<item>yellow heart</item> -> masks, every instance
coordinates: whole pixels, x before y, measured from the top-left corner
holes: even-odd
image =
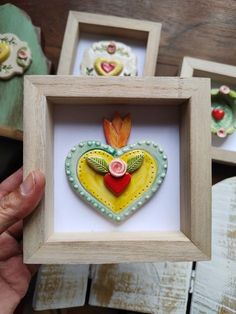
[[[101,57],[95,60],[94,66],[97,73],[102,76],[117,76],[122,72],[123,68],[123,67],[122,63],[118,60],[109,60],[105,58],[101,58]]]
[[[136,171],[132,173],[132,177],[131,182],[121,196],[117,197],[107,189],[105,185],[103,180],[103,176],[92,169],[89,166],[87,162],[87,158],[93,155],[99,156],[106,160],[108,164],[111,162],[114,157],[105,151],[99,150],[91,150],[84,154],[80,159],[77,165],[77,176],[79,180],[86,190],[94,197],[101,202],[104,206],[108,208],[113,212],[119,214],[126,208],[131,205],[134,201],[142,196],[152,185],[156,177],[158,169],[157,164],[154,158],[147,151],[143,151],[144,155],[144,161],[141,167]],[[124,160],[127,164],[128,159],[133,157],[138,153],[134,150],[132,150],[123,154],[120,158]]]
[[[9,44],[8,44],[4,42],[0,42],[0,63],[4,62],[9,56],[10,54],[10,48]]]

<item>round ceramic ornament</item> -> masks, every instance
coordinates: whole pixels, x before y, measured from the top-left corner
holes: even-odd
[[[124,44],[119,42],[109,41],[101,41],[95,43],[89,48],[84,52],[83,58],[81,64],[81,74],[91,76],[137,76],[137,62],[135,54],[132,52],[131,48]]]
[[[212,116],[211,129],[212,133],[217,135],[218,137],[223,138],[235,132],[236,128],[236,91],[232,90],[227,86],[224,85],[219,88],[211,90],[212,105],[211,103],[212,110],[211,112]]]
[[[153,197],[163,182],[167,172],[167,157],[164,151],[156,144],[147,140],[128,145],[127,143],[131,128],[131,119],[129,114],[122,119],[117,112],[112,121],[104,119],[103,124],[105,135],[108,145],[95,140],[85,141],[81,142],[73,147],[68,154],[65,161],[65,171],[71,188],[86,202],[95,210],[106,218],[115,223],[122,223],[143,206],[149,199]]]
[[[15,75],[19,75],[23,73],[30,65],[32,60],[31,57],[31,52],[29,47],[27,43],[22,41],[14,34],[8,33],[0,34],[0,79],[8,79]]]

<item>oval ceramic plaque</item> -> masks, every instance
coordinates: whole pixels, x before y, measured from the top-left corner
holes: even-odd
[[[212,133],[217,135],[218,137],[223,138],[235,132],[236,128],[236,91],[232,90],[227,86],[223,85],[218,89],[211,89],[212,102],[211,107],[212,105],[212,118],[211,129]]]
[[[29,47],[27,43],[22,41],[14,34],[8,33],[4,34],[0,34],[0,79],[8,79],[15,75],[23,74],[30,65],[32,60],[31,57],[31,52]]]
[[[84,52],[83,58],[81,64],[81,74],[91,76],[137,76],[137,62],[136,57],[132,51],[131,48],[124,44],[119,42],[104,41],[100,41],[95,43],[89,48]]]

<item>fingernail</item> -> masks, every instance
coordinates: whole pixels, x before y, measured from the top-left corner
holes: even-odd
[[[34,190],[35,182],[33,173],[29,174],[20,186],[20,191],[23,196],[25,196],[29,194]]]

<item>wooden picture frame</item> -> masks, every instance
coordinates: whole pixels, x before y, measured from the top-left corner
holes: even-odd
[[[26,263],[59,264],[140,262],[208,260],[211,255],[211,170],[210,147],[210,132],[209,128],[210,118],[210,79],[190,78],[185,79],[175,78],[123,78],[119,77],[105,78],[91,78],[67,76],[29,76],[25,78],[24,119],[24,175],[35,169],[39,169],[46,174],[46,182],[45,196],[34,213],[24,223],[24,259]],[[88,106],[105,104],[111,106],[122,101],[122,106],[131,104],[135,106],[167,106],[177,106],[180,114],[179,124],[180,148],[180,230],[167,232],[156,231],[144,232],[97,232],[59,233],[54,231],[54,170],[53,166],[54,144],[54,110],[57,105],[66,105],[66,111],[82,103]],[[117,95],[117,86],[120,87]],[[106,92],[109,85],[109,93]]]
[[[188,57],[184,57],[183,60],[180,75],[182,77],[209,77],[213,81],[221,83],[222,85],[226,85],[233,86],[236,90],[236,66],[229,65],[195,58]],[[233,151],[217,147],[212,146],[211,151],[212,160],[216,162],[225,164],[236,165],[236,149]]]
[[[130,40],[136,40],[145,45],[146,49],[144,66],[143,71],[143,76],[154,76],[155,74],[158,53],[161,30],[161,24],[154,22],[111,16],[95,14],[82,12],[70,11],[69,14],[65,32],[58,68],[57,74],[62,75],[72,75],[77,47],[82,33],[101,35],[101,41],[103,36],[113,36]]]

